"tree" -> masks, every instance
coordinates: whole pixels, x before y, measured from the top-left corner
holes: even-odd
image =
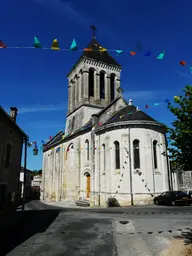
[[[170,158],[173,163],[174,164],[178,167],[179,167],[183,170],[187,171],[192,170],[192,86],[188,85],[183,89],[184,95],[180,96],[175,96],[174,98],[174,102],[175,104],[168,103],[168,109],[174,114],[177,119],[172,122],[172,124],[173,128],[168,128],[168,131],[171,148],[169,148],[169,152],[171,153]]]

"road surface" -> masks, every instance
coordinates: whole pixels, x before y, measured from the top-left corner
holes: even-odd
[[[65,209],[46,205],[38,201],[32,201],[27,205],[25,214],[21,222],[16,225],[13,229],[4,233],[1,243],[1,255],[18,256],[46,256],[84,256],[82,255],[92,256],[157,256],[170,245],[173,237],[178,236],[184,231],[192,227],[192,220],[191,215],[192,211],[192,207],[174,207],[152,206],[138,206],[126,208],[106,209],[94,209],[90,210],[84,209]]]

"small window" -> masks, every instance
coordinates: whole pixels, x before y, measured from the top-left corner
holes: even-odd
[[[133,143],[133,147],[134,161],[134,169],[140,168],[140,153],[139,144],[139,140],[134,140]]]
[[[7,144],[6,154],[5,161],[5,167],[9,167],[10,166],[11,154],[12,147],[11,144]]]
[[[105,172],[106,166],[106,155],[105,144],[102,145],[103,153],[103,169]]]
[[[85,148],[86,156],[86,161],[89,161],[89,141],[87,140],[86,139],[85,144],[86,150]]]
[[[116,169],[120,169],[120,146],[118,141],[116,141],[114,142],[115,148],[115,167]]]
[[[100,99],[105,99],[105,73],[101,71],[100,74]]]
[[[94,70],[90,68],[89,71],[89,97],[94,97]]]
[[[155,141],[157,140],[153,141],[153,152],[154,164],[154,168],[157,169],[158,168],[157,165],[157,141]]]
[[[113,74],[111,74],[110,79],[110,89],[111,97],[111,101],[113,101],[115,97],[115,75]]]

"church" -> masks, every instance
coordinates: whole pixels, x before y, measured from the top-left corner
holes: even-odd
[[[127,103],[122,94],[120,75],[122,68],[120,64],[106,51],[101,51],[102,47],[97,41],[94,36],[86,49],[68,74],[68,112],[66,118],[65,132],[61,131],[45,144],[43,150],[43,166],[42,199],[46,201],[53,201],[57,202],[62,200],[75,201],[82,201],[89,202],[89,206],[106,206],[108,198],[116,198],[121,206],[135,205],[140,204],[150,204],[153,200],[153,196],[170,189],[170,174],[168,166],[168,158],[162,153],[167,151],[167,147],[166,132],[163,124],[155,120],[136,107],[131,99]]]

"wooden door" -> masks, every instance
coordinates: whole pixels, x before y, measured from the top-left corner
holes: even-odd
[[[87,178],[87,183],[86,190],[87,198],[91,197],[90,196],[90,175],[89,175],[85,178]]]

